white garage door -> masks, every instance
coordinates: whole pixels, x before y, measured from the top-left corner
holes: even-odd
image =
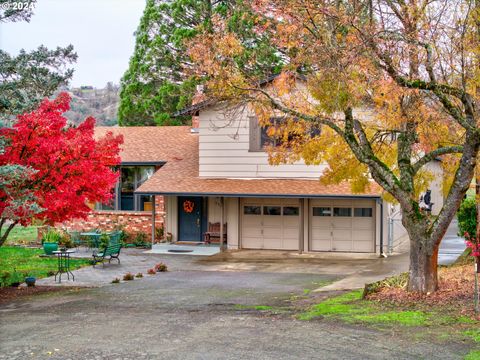
[[[298,199],[253,199],[244,199],[241,206],[242,220],[241,240],[242,248],[251,249],[268,249],[291,250],[298,250],[299,242],[300,210],[300,203]]]
[[[310,222],[311,226],[310,233],[311,239],[310,250],[315,251],[366,252],[374,252],[375,246],[375,201],[371,200],[311,200],[310,205]]]

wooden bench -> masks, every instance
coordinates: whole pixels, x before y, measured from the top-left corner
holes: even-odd
[[[208,231],[204,233],[204,241],[206,244],[210,244],[212,242],[212,238],[216,238],[220,241],[221,236],[220,235],[220,224],[219,222],[215,223],[210,223],[209,221],[208,227]],[[223,227],[223,241],[225,242],[227,238],[227,224],[225,223]]]
[[[92,256],[93,256],[93,263],[94,261],[93,268],[97,263],[101,262],[104,267],[104,261],[107,257],[109,264],[112,259],[116,259],[120,265],[120,261],[119,257],[122,246],[120,240],[120,233],[115,233],[110,235],[109,241],[106,247],[99,252],[94,252]]]

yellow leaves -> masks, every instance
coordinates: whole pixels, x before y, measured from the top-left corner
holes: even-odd
[[[216,40],[216,46],[217,56],[222,57],[228,58],[241,55],[243,52],[243,47],[241,43],[234,34],[228,33],[221,37],[216,37],[215,42]]]
[[[361,72],[352,69],[348,74],[342,72],[330,71],[326,71],[318,72],[313,76],[308,79],[308,89],[315,100],[318,100],[318,107],[320,110],[330,114],[340,111],[344,111],[348,107],[355,107],[359,105],[362,98],[364,98],[366,93],[366,84],[363,76]]]
[[[295,87],[296,79],[291,73],[287,72],[283,72],[274,80],[273,84],[277,92],[278,96],[283,96],[291,93],[292,89]]]

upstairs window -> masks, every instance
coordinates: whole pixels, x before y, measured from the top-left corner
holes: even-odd
[[[281,145],[283,139],[278,136],[271,136],[268,134],[270,126],[276,127],[281,125],[286,119],[285,117],[273,117],[270,119],[271,125],[262,127],[258,122],[257,118],[252,115],[249,119],[249,151],[256,152],[261,151],[265,151],[265,147],[271,146],[275,147]],[[314,137],[320,135],[320,129],[314,126],[312,126],[309,132],[311,137]],[[296,136],[292,134],[293,135],[289,135],[289,141],[294,140],[292,139]]]

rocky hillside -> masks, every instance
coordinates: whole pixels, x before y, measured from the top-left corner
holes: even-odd
[[[117,113],[119,102],[119,86],[109,82],[105,88],[100,89],[89,86],[83,86],[79,88],[70,88],[60,90],[62,91],[68,91],[72,97],[71,108],[65,115],[69,120],[76,124],[78,124],[84,120],[87,116],[93,116],[97,121],[97,125],[108,126],[112,126],[117,125]]]

